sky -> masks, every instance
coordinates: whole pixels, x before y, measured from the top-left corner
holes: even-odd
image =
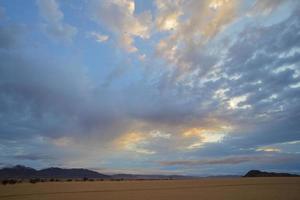
[[[165,174],[176,174],[206,176],[212,175],[243,174],[252,169],[300,173],[300,2],[295,0],[104,0],[0,0],[0,167],[20,164],[39,169],[52,166],[70,168],[88,168],[104,173]]]

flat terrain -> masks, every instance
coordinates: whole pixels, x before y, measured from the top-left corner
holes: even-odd
[[[292,199],[296,200],[300,200],[300,178],[237,178],[235,179],[211,179],[189,180],[171,180],[149,181],[125,181],[117,182],[113,181],[95,182],[59,182],[39,183],[35,184],[25,183],[12,185],[0,186],[0,200],[4,199],[21,200],[41,200],[45,199],[50,200],[60,199],[69,200],[94,200],[98,199],[105,200],[175,200],[196,200],[205,199],[214,200],[227,199],[233,200],[237,199],[248,200],[260,199],[265,200],[288,200]]]

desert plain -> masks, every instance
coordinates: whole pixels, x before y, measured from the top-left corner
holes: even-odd
[[[220,179],[214,178],[210,178],[191,180],[160,180],[138,181],[122,181],[118,182],[114,181],[75,182],[51,182],[31,184],[32,183],[24,183],[12,185],[0,186],[0,200],[8,199],[9,200],[55,200],[59,199],[70,200],[94,200],[98,199],[105,200],[179,200],[183,199],[188,200],[199,200],[203,199],[212,200],[253,200],[257,199],[268,200],[300,200],[300,178],[296,177],[284,178],[273,178],[227,178]]]

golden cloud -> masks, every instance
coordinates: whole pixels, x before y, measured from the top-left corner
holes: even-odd
[[[173,5],[169,5],[168,3],[163,3],[157,0],[156,4],[158,12],[156,20],[156,26],[159,31],[168,31],[172,29],[169,35],[158,43],[157,48],[158,55],[160,55],[169,62],[179,68],[183,73],[188,71],[190,65],[192,65],[184,55],[190,55],[190,51],[196,47],[199,48],[204,45],[225,28],[225,26],[231,23],[235,20],[238,7],[238,1],[234,0],[206,0],[202,1],[194,0],[189,1],[179,0]]]
[[[231,126],[227,126],[223,125],[222,126],[210,128],[192,128],[185,130],[182,134],[183,138],[193,138],[193,140],[192,144],[189,145],[185,148],[189,149],[192,149],[201,148],[204,144],[209,143],[216,143],[221,142],[229,131],[229,130],[233,130]],[[196,142],[195,140],[196,138]]]
[[[131,132],[123,135],[119,138],[116,141],[117,148],[124,150],[126,150],[132,152],[152,155],[150,154],[155,154],[156,152],[145,148],[144,145],[148,143],[148,138],[144,133],[138,132]]]
[[[274,152],[272,153],[277,152],[281,152],[281,149],[273,147],[260,147],[255,150],[257,151],[270,152]]]

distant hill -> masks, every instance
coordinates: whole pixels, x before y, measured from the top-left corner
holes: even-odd
[[[19,178],[23,179],[28,178],[32,178],[37,176],[37,170],[36,170],[32,168],[26,167],[24,166],[19,165],[9,168],[2,168],[0,171],[0,179],[13,178]]]
[[[268,172],[256,170],[251,170],[245,174],[244,177],[299,177],[300,175],[294,174],[284,173]]]
[[[123,174],[107,175],[96,172],[91,170],[78,168],[70,169],[66,169],[54,167],[38,170],[20,165],[16,165],[18,166],[4,168],[0,169],[0,179],[21,179],[42,178],[49,179],[53,178],[58,179],[77,179],[86,178],[93,179],[91,178],[98,179],[109,179],[120,180],[118,179],[127,180],[135,180],[139,179],[140,180],[145,179],[143,180],[166,179],[189,179],[196,178],[191,176],[169,175],[151,175],[129,174]]]
[[[82,177],[91,178],[98,178],[105,179],[112,178],[108,175],[105,175],[97,172],[86,169],[71,169],[53,168],[46,168],[48,169],[39,170],[38,173],[40,177],[47,178],[84,178]]]
[[[13,167],[0,169],[0,179],[15,178],[25,179],[34,178],[59,178],[63,179],[76,178],[94,178],[107,179],[111,178],[111,176],[102,174],[97,172],[85,169],[72,169],[52,168],[48,168],[40,170],[35,170],[35,169],[19,165]]]
[[[184,179],[193,179],[197,177],[188,176],[178,175],[152,175],[134,174],[116,174],[111,176],[113,177],[111,178],[116,179],[134,180],[137,179],[153,180],[164,179],[177,179],[175,180]]]

